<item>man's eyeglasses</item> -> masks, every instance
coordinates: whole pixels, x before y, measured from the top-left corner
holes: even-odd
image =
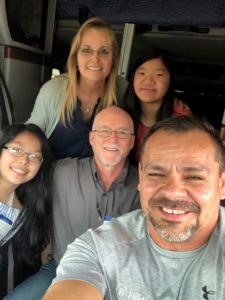
[[[111,54],[111,50],[107,48],[105,48],[103,47],[96,50],[95,50],[90,47],[83,47],[79,49],[79,52],[84,56],[90,57],[95,53],[93,52],[97,52],[98,56],[101,57],[107,57]]]
[[[27,155],[30,162],[36,163],[40,163],[39,164],[43,162],[43,158],[42,154],[38,153],[29,153],[25,152],[22,148],[11,146],[4,146],[3,148],[7,150],[9,154],[17,157],[21,157],[25,155]]]
[[[113,130],[109,128],[98,128],[100,129],[92,130],[92,132],[97,132],[100,137],[110,137],[112,134],[112,132],[116,132],[115,133],[117,137],[122,139],[126,139],[135,134],[133,133],[132,132],[128,130],[122,129]]]

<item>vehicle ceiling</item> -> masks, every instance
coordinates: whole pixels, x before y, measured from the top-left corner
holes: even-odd
[[[163,0],[151,1],[147,0],[131,1],[124,0],[120,1],[102,0],[98,1],[94,0],[87,1],[57,0],[57,39],[58,47],[64,49],[64,58],[66,58],[69,50],[71,40],[78,27],[80,22],[91,16],[101,16],[105,18],[110,22],[118,37],[119,42],[122,42],[124,23],[136,23],[136,28],[130,61],[131,66],[137,54],[144,50],[149,45],[154,45],[167,49],[173,54],[176,68],[176,86],[177,96],[185,101],[197,115],[203,116],[206,114],[208,119],[212,122],[215,127],[219,127],[225,106],[225,0],[207,1],[185,1]],[[61,43],[67,45],[65,49]]]

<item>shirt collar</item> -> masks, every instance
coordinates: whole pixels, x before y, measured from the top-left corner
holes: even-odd
[[[113,184],[120,184],[124,186],[125,184],[126,179],[129,171],[129,168],[130,164],[128,158],[125,163],[124,167],[120,175]],[[91,166],[93,177],[97,180],[95,181],[100,182],[100,179],[97,168],[96,163],[93,157],[91,159]]]

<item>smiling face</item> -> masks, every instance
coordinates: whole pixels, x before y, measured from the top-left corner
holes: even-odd
[[[6,185],[10,185],[15,187],[32,179],[37,173],[40,168],[41,163],[33,162],[29,161],[27,154],[20,157],[16,157],[11,154],[5,149],[3,149],[0,155],[0,181]],[[25,152],[30,153],[34,153],[41,154],[41,146],[39,140],[35,136],[28,132],[24,131],[16,136],[16,138],[6,144],[5,146],[8,146],[22,148]]]
[[[84,33],[81,40],[81,44],[77,54],[77,61],[79,72],[80,72],[81,80],[84,79],[94,81],[105,81],[111,70],[113,58],[111,41],[108,33],[106,30],[102,29],[91,28]],[[88,55],[88,51],[91,52],[90,50],[95,50],[90,56],[90,52]],[[108,53],[108,55],[105,54]]]
[[[171,250],[179,249],[188,250],[194,249],[199,247],[207,241],[216,224],[218,219],[220,199],[224,196],[225,190],[225,171],[220,177],[219,172],[219,164],[216,159],[217,155],[215,146],[210,138],[205,132],[198,130],[194,130],[184,133],[177,133],[160,130],[150,137],[145,146],[143,155],[139,169],[140,180],[138,188],[140,192],[141,202],[143,210],[149,221],[149,226],[150,234],[154,241],[162,247]]]
[[[107,167],[123,166],[124,163],[128,155],[134,144],[134,135],[128,135],[127,138],[121,138],[117,136],[115,132],[112,132],[110,136],[106,137],[99,136],[98,132],[92,132],[90,134],[90,143],[92,146],[96,163]],[[120,108],[116,107],[111,107],[103,110],[95,116],[95,120],[93,126],[93,130],[103,129],[119,130],[128,131],[133,133],[133,124],[132,120],[128,114]]]
[[[134,81],[134,89],[135,93],[140,100],[144,103],[153,103],[158,102],[162,103],[163,99],[167,92],[169,88],[170,82],[170,74],[163,62],[160,58],[155,58],[146,62],[139,66],[135,72]]]

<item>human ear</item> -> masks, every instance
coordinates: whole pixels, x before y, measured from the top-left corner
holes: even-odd
[[[91,131],[89,134],[89,142],[92,146],[93,135],[93,132]]]
[[[133,136],[135,135],[131,136],[131,143],[130,150],[133,149],[135,141],[135,136]]]
[[[224,171],[221,176],[220,181],[221,179],[221,188],[220,186],[221,192],[221,200],[225,199],[225,171]]]

